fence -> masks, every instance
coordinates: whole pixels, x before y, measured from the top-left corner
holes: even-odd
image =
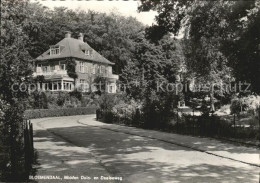
[[[203,136],[216,137],[223,137],[241,139],[255,139],[259,138],[259,131],[260,127],[256,125],[246,126],[236,125],[235,118],[231,120],[224,120],[219,117],[214,115],[208,116],[199,116],[183,115],[181,118],[180,116],[176,114],[175,121],[175,122],[171,130],[177,133]]]
[[[33,124],[29,121],[31,120],[24,120],[23,123],[23,127],[24,145],[24,149],[25,167],[25,171],[27,179],[29,179],[29,176],[32,169],[32,165],[34,162],[34,152],[33,135]]]
[[[180,117],[180,112],[173,113],[172,120],[164,122],[160,120],[164,123],[156,127],[150,120],[146,122],[143,120],[145,119],[144,114],[139,111],[135,111],[130,115],[125,115],[124,112],[121,116],[114,114],[110,111],[103,111],[99,109],[96,112],[97,119],[108,123],[123,124],[131,126],[141,127],[154,129],[157,128],[165,131],[183,134],[199,136],[218,137],[224,138],[222,137],[241,139],[260,139],[260,127],[254,126],[247,127],[235,125],[234,119],[226,121],[217,116],[213,115],[207,116],[204,115],[200,116],[188,115],[182,114]]]

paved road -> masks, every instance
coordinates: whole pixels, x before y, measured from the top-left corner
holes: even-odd
[[[111,177],[118,178],[122,177],[122,182],[142,183],[191,182],[259,182],[259,174],[260,170],[258,167],[227,158],[220,157],[182,146],[162,141],[155,138],[143,137],[152,132],[142,130],[140,136],[134,135],[127,133],[121,133],[113,129],[111,130],[93,125],[95,122],[91,120],[94,116],[72,116],[69,117],[37,119],[33,120],[34,125],[35,147],[38,150],[40,167],[38,175],[51,175],[60,176],[63,180],[40,180],[39,182],[120,182],[120,180],[100,180]],[[85,180],[65,180],[64,175],[79,177],[84,176]],[[234,152],[234,154],[239,154],[241,159],[241,152]],[[92,180],[97,176],[99,180]]]

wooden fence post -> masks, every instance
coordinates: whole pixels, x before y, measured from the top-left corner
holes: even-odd
[[[177,123],[176,121],[177,127],[177,133],[178,131],[179,126],[178,119],[179,121],[178,112],[178,107],[177,110]]]
[[[235,128],[235,112],[233,115],[233,124]]]
[[[34,153],[33,136],[33,126],[29,119],[28,121],[27,119],[23,121],[23,127],[24,145],[24,163],[25,169],[26,179],[29,180],[30,171],[31,171],[34,158]]]
[[[236,125],[235,127],[236,123],[235,119],[236,121],[235,117],[236,117],[234,112],[233,116],[233,120],[234,130],[234,135],[235,137],[236,129]]]
[[[124,110],[125,112],[125,120],[124,124],[127,124],[127,120],[126,113],[126,109]]]
[[[260,105],[258,108],[258,114],[259,126],[259,135],[260,133]],[[259,136],[259,141],[260,139],[260,134]]]
[[[25,164],[25,168],[26,178],[28,181],[29,175],[29,166],[30,162],[29,159],[30,157],[28,149],[29,149],[29,144],[28,137],[29,139],[28,134],[29,136],[28,129],[28,124],[27,120],[25,120],[24,131],[24,148]]]
[[[96,119],[98,122],[99,118],[99,109],[97,109],[96,112]]]
[[[33,142],[34,144],[33,139],[33,123],[32,125],[31,121],[29,121],[30,126],[29,129],[30,134],[30,138],[31,142],[30,140],[31,145],[30,143],[31,151],[31,159],[32,161],[30,162],[33,162],[34,156],[34,146]]]

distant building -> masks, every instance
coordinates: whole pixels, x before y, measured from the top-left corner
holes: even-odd
[[[83,34],[80,33],[78,39],[71,38],[71,33],[67,32],[64,39],[52,46],[49,47],[51,48],[35,59],[35,71],[33,74],[34,77],[40,76],[44,76],[45,83],[37,83],[38,89],[52,91],[73,91],[75,87],[81,87],[83,92],[89,92],[91,89],[93,92],[93,87],[90,88],[94,81],[94,78],[102,78],[106,81],[105,92],[112,93],[116,93],[116,82],[118,79],[118,75],[112,74],[112,65],[115,65],[102,56],[87,44],[83,39]],[[68,62],[72,61],[76,63],[75,72],[78,76],[75,80],[68,76],[67,70]],[[98,90],[98,87],[94,87],[94,90]]]

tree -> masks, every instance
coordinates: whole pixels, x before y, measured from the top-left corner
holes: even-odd
[[[208,72],[214,74],[210,77],[215,79],[216,73],[222,71],[224,75],[227,72],[234,75],[238,80],[251,82],[253,91],[259,92],[259,78],[255,76],[259,76],[259,53],[259,1],[182,1],[184,0],[172,1],[164,0],[162,1],[142,1],[142,4],[139,8],[140,11],[147,11],[151,9],[155,10],[159,13],[156,19],[158,24],[153,26],[154,30],[159,29],[163,32],[162,36],[170,32],[176,35],[182,32],[187,41],[186,48],[188,47],[190,51],[188,55],[187,63],[192,60],[198,75]],[[216,64],[210,65],[213,63],[219,63],[219,59],[223,61],[221,65]],[[218,67],[215,73],[213,72],[209,72],[215,70],[216,66]],[[220,75],[216,77],[222,80],[225,79],[220,77]]]
[[[27,49],[28,41],[28,37],[24,31],[29,24],[28,19],[28,15],[26,11],[27,2],[15,0],[7,1],[1,1],[1,45],[0,80],[0,96],[2,116],[0,122],[0,140],[3,147],[0,151],[0,154],[5,155],[0,159],[1,173],[0,181],[10,181],[15,182],[27,180],[24,164],[24,155],[22,139],[22,126],[24,107],[24,102],[29,94],[26,90],[26,87],[31,80],[32,68],[31,63],[32,59],[29,54]],[[14,87],[14,84],[15,84],[21,88]]]
[[[239,1],[235,2],[217,1],[200,1],[188,2],[179,0],[181,1],[165,1],[158,3],[154,1],[152,2],[146,2],[145,0],[139,10],[156,9],[159,14],[156,19],[159,27],[164,30],[165,33],[170,32],[176,35],[183,29],[185,44],[185,54],[188,71],[198,82],[205,84],[213,83],[218,86],[230,82],[233,74],[238,72],[240,70],[246,71],[243,66],[238,64],[240,68],[235,67],[231,58],[236,51],[233,49],[225,51],[224,43],[228,40],[233,40],[235,35],[239,37],[245,26],[241,26],[241,18],[246,15],[247,10],[249,10],[254,6],[255,2],[243,2]],[[211,107],[214,111],[214,99],[213,95],[223,95],[223,92],[220,87],[214,87],[212,86],[209,92],[211,100]],[[256,88],[256,79],[254,78],[252,85]],[[255,69],[249,72],[256,74]],[[252,59],[248,62],[255,63]],[[256,44],[250,43],[252,46]],[[238,75],[234,75],[239,79]]]
[[[235,78],[240,81],[244,81],[250,83],[252,91],[259,94],[260,92],[260,85],[259,87],[260,77],[260,53],[259,55],[260,47],[260,27],[259,23],[260,19],[260,5],[259,1],[240,1],[235,4],[229,14],[229,26],[228,35],[231,35],[225,39],[221,47],[221,50],[229,60],[229,64],[233,69]]]
[[[176,93],[172,91],[169,91],[164,87],[168,84],[174,84],[179,68],[183,60],[183,56],[179,48],[179,42],[170,37],[170,35],[166,35],[160,40],[156,42],[146,39],[144,32],[140,32],[136,40],[135,39],[136,45],[133,59],[128,64],[125,68],[121,76],[123,82],[126,86],[128,95],[129,96],[137,101],[141,101],[142,105],[142,110],[144,117],[144,126],[151,128],[165,128],[172,114],[172,110],[177,104],[177,97]]]

